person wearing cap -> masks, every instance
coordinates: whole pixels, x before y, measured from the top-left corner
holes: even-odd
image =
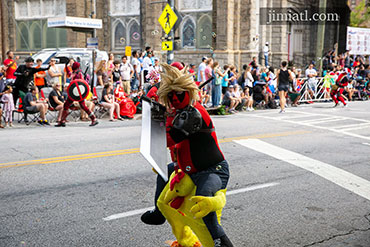
[[[228,88],[228,90],[224,95],[222,103],[222,105],[224,105],[229,108],[227,112],[233,114],[237,112],[236,111],[235,109],[238,105],[238,101],[237,98],[233,97],[232,94],[234,90],[234,86],[232,85],[231,84]]]
[[[48,70],[50,66],[46,68],[35,68],[33,67],[34,63],[34,59],[31,57],[29,57],[25,59],[25,64],[20,65],[14,73],[15,76],[17,77],[14,84],[13,89],[13,97],[14,103],[15,105],[17,101],[20,96],[23,97],[28,92],[28,88],[30,83],[33,79],[35,73]]]
[[[269,67],[268,61],[269,51],[269,44],[270,43],[266,42],[264,47],[263,49],[265,61],[265,67]]]
[[[68,112],[70,107],[73,103],[74,102],[69,96],[65,102],[64,101],[63,109],[60,120],[55,126],[58,127],[65,127],[66,125],[66,119],[69,114]],[[94,126],[98,124],[98,122],[95,115],[94,114],[86,105],[85,99],[83,99],[77,102],[79,103],[81,109],[85,111],[90,118],[91,122],[90,126]],[[72,66],[72,70],[71,81],[72,82],[75,80],[84,80],[84,77],[82,72],[80,69],[80,63],[76,62],[74,62]],[[89,86],[87,90],[90,90]],[[67,92],[68,94],[68,89]]]

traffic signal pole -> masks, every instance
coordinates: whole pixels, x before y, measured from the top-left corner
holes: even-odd
[[[167,52],[167,63],[169,64],[173,63],[174,58],[174,54],[173,49],[168,51]],[[173,42],[174,40],[174,29],[172,28],[168,35],[168,40]],[[169,4],[172,10],[174,10],[175,4],[174,5],[174,0],[168,0],[168,4]]]

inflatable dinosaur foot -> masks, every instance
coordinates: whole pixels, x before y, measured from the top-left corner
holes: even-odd
[[[217,215],[220,223],[221,212],[226,202],[226,190],[220,190],[212,197],[195,196],[196,186],[188,175],[179,170],[171,175],[168,183],[162,192],[157,202],[157,206],[172,227],[172,231],[178,241],[173,242],[171,246],[186,247],[214,247],[214,242],[202,218],[210,212],[215,211]]]

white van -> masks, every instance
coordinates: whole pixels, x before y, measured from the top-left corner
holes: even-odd
[[[107,52],[96,49],[86,48],[47,48],[49,49],[44,49],[32,56],[36,64],[36,59],[41,59],[44,65],[48,65],[51,58],[55,58],[58,66],[61,70],[63,72],[66,63],[72,58],[76,61],[80,63],[82,72],[87,72],[92,78],[93,70],[94,72],[92,56],[95,49],[96,55],[96,62],[103,60],[108,61],[108,56]],[[96,81],[96,75],[95,78]]]

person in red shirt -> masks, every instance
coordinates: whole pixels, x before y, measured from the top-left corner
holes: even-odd
[[[7,84],[13,84],[15,81],[16,77],[14,74],[14,73],[17,69],[17,63],[15,63],[19,60],[19,56],[16,56],[14,60],[14,53],[11,51],[9,51],[5,54],[7,54],[7,59],[5,59],[3,64],[6,66],[6,78]]]
[[[45,82],[46,72],[44,71],[39,71],[41,72],[37,72],[34,76],[34,80],[35,86],[37,86],[40,92],[43,87],[45,87]],[[37,62],[37,66],[34,68],[40,68],[42,64],[42,60],[41,59],[37,59],[36,62]]]

